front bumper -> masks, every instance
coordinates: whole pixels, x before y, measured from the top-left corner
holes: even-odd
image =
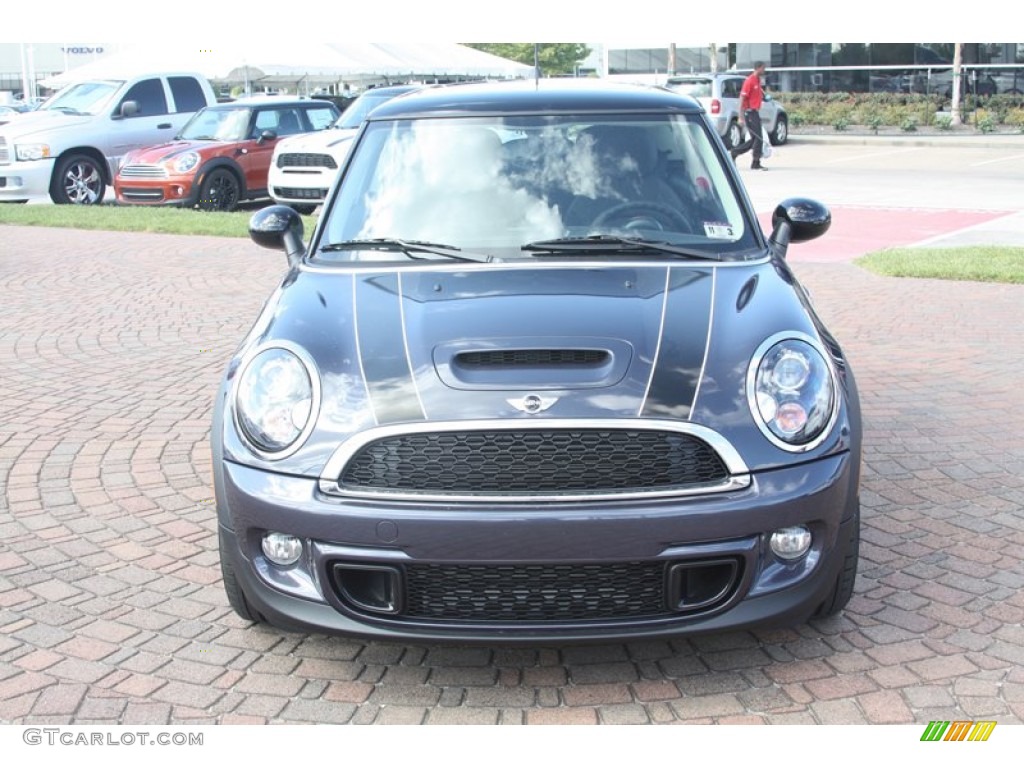
[[[191,206],[195,204],[198,190],[194,183],[194,177],[175,178],[156,180],[134,179],[116,179],[114,185],[116,197],[119,203],[137,205]]]
[[[314,479],[286,477],[223,461],[214,466],[222,550],[251,608],[268,622],[284,628],[368,637],[428,641],[509,642],[619,640],[792,624],[807,620],[833,589],[857,520],[856,471],[849,453],[757,475],[747,489],[682,499],[539,505],[370,503],[323,497]],[[805,524],[814,534],[810,552],[797,562],[784,562],[772,555],[766,541],[772,530]],[[276,567],[263,556],[259,541],[266,530],[288,533],[304,540],[304,556],[295,567]]]
[[[268,177],[268,186],[269,194],[275,202],[286,204],[304,204],[315,205],[321,203],[325,200],[331,186],[338,173],[337,169],[331,169],[313,166],[307,167],[287,167],[283,169],[271,166]]]
[[[34,198],[48,195],[55,162],[53,158],[37,161],[12,163],[8,165],[0,166],[0,202],[21,202]]]

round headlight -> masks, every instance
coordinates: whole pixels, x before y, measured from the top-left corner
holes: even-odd
[[[173,164],[174,170],[179,173],[187,173],[191,171],[198,165],[200,158],[196,152],[186,152],[176,158]]]
[[[754,357],[748,377],[748,398],[756,423],[773,443],[789,450],[807,450],[817,444],[818,439],[823,437],[837,412],[837,400],[832,372],[822,353],[808,340],[800,338],[784,338],[766,342]]]
[[[252,358],[241,374],[237,387],[236,402],[237,423],[244,438],[259,452],[279,454],[294,444],[312,423],[312,418],[319,392],[319,383],[309,364],[293,352],[282,347],[273,347],[264,350]]]

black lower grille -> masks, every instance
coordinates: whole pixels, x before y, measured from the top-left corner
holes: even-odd
[[[654,490],[668,490],[719,483],[728,479],[728,470],[716,452],[706,442],[687,434],[642,430],[554,429],[546,430],[503,430],[390,436],[367,444],[353,456],[341,473],[339,484],[345,492],[494,495],[520,495],[610,493],[624,494]]]
[[[282,187],[274,186],[273,191],[276,196],[289,199],[319,200],[326,199],[327,189],[323,188],[298,188]]]
[[[403,616],[415,619],[498,622],[607,620],[662,616],[669,613],[665,598],[665,565],[660,562],[630,562],[613,564],[539,565],[414,565],[406,568],[406,592]]]

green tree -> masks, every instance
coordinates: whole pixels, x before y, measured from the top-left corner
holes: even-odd
[[[584,44],[566,44],[550,43],[544,44],[492,43],[467,43],[470,47],[524,64],[532,66],[535,62],[535,44],[536,46],[536,59],[544,76],[570,75],[575,74],[575,67],[590,54],[591,49]]]

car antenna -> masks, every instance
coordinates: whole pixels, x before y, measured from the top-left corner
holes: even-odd
[[[539,76],[540,72],[539,63],[539,44],[534,43],[534,59],[535,81],[535,85],[539,85]]]

